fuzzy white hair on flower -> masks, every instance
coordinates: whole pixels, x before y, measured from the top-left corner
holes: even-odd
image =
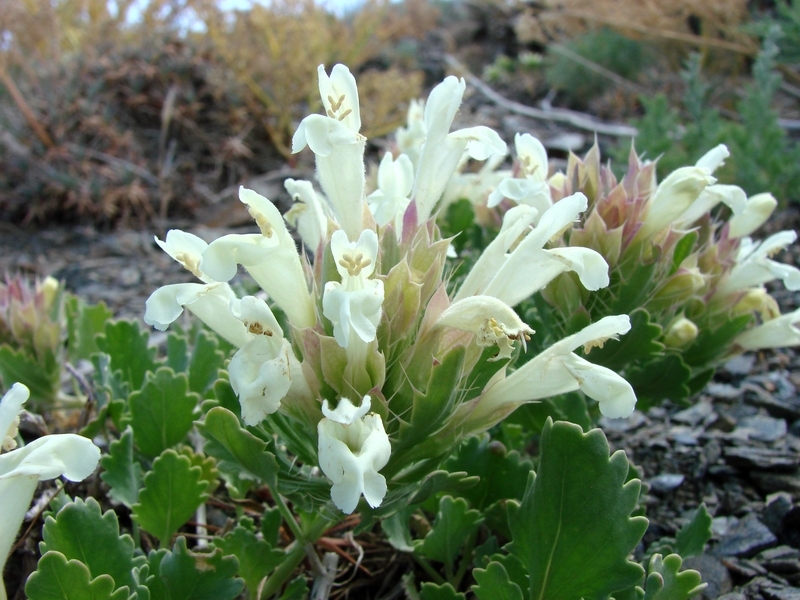
[[[365,396],[358,408],[345,398],[340,399],[335,410],[330,410],[326,399],[322,407],[324,418],[318,422],[318,452],[320,469],[332,481],[331,496],[334,503],[342,512],[349,514],[354,511],[362,494],[372,508],[379,507],[387,491],[386,479],[378,471],[387,464],[391,454],[391,445],[380,416],[376,414],[367,414],[371,406],[369,396]]]

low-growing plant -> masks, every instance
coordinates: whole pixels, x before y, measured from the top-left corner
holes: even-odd
[[[574,224],[589,207],[596,215],[598,189],[583,180],[609,176],[578,161],[552,186],[562,194],[546,205],[513,207],[502,216],[503,227],[458,280],[447,273],[451,242],[436,226],[436,213],[448,182],[466,156],[495,165],[508,149],[493,130],[482,126],[449,131],[467,84],[452,76],[434,88],[425,105],[413,103],[408,124],[397,133],[397,156],[387,152],[378,168],[377,187],[367,194],[358,90],[350,70],[337,64],[329,74],[319,66],[319,91],[326,112],[305,117],[292,139],[295,153],[308,145],[315,156],[320,191],[310,180],[284,182],[295,202],[285,219],[269,200],[243,187],[239,196],[254,220],[254,233],[225,235],[209,243],[175,229],[157,244],[200,281],[161,287],[147,301],[144,321],[163,331],[189,310],[212,331],[173,327],[159,352],[136,322],[84,320],[83,334],[93,334],[92,375],[82,434],[104,443],[101,476],[108,498],[57,498],[41,529],[40,559],[24,588],[31,600],[67,597],[233,599],[245,589],[251,598],[304,598],[310,591],[302,563],[311,564],[312,595],[324,599],[337,578],[342,543],[378,558],[353,564],[377,590],[388,583],[420,599],[479,597],[663,597],[684,600],[703,590],[698,572],[681,569],[681,556],[699,552],[710,537],[710,519],[702,508],[679,533],[641,563],[631,555],[648,526],[640,505],[641,482],[622,451],[611,454],[603,432],[560,419],[542,423],[536,457],[508,450],[486,433],[524,404],[582,390],[607,417],[627,417],[637,404],[633,388],[618,373],[587,358],[581,349],[605,344],[605,351],[627,356],[654,342],[642,339],[634,300],[595,320],[572,321],[566,335],[536,333],[513,311],[569,277],[573,297],[587,302],[614,281],[613,265],[596,249],[566,245],[584,232]],[[74,471],[31,458],[29,475],[84,478],[96,457],[84,438],[85,454]],[[1,400],[0,427],[15,437],[13,421],[28,390],[19,385]],[[24,476],[16,467],[33,443],[0,456],[0,489]],[[542,188],[542,164],[520,156],[527,180],[500,184],[501,189]],[[661,229],[653,224],[663,205],[656,205],[637,243],[658,260]],[[30,499],[29,490],[13,494],[14,515],[0,547],[5,553]],[[241,264],[262,290],[239,299],[229,284]],[[686,196],[674,180],[658,188],[672,200]],[[286,222],[295,226],[304,247],[299,250]],[[672,271],[652,276],[670,286]],[[391,572],[388,556],[405,567]],[[585,192],[568,189],[576,177]],[[638,165],[643,184],[649,167]]]
[[[642,43],[624,36],[608,28],[601,28],[586,33],[564,45],[572,53],[629,80],[634,80],[650,60],[647,49]],[[572,104],[583,105],[589,99],[607,90],[613,84],[609,78],[598,73],[563,53],[548,51],[548,62],[545,72],[545,78],[550,87],[564,94]]]
[[[743,97],[735,103],[737,119],[726,118],[710,104],[710,84],[703,80],[701,54],[694,54],[690,57],[682,74],[686,87],[681,110],[671,107],[666,96],[660,94],[650,98],[641,98],[645,115],[634,123],[640,131],[636,141],[637,149],[653,159],[658,158],[658,172],[662,177],[682,164],[694,162],[711,146],[722,142],[731,149],[731,158],[719,174],[721,180],[741,186],[750,194],[769,188],[782,201],[798,201],[797,189],[800,181],[800,148],[779,125],[778,116],[772,105],[782,77],[774,69],[778,48],[775,43],[776,29],[764,39],[764,46],[754,62],[752,71],[753,81],[745,88]],[[615,157],[622,158],[627,151],[626,146],[621,146]]]

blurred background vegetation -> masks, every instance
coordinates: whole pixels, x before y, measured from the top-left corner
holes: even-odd
[[[138,0],[132,20],[133,0],[22,0],[0,4],[0,220],[26,224],[86,222],[102,226],[135,226],[167,218],[189,218],[233,195],[239,183],[296,161],[289,151],[291,135],[302,116],[318,110],[316,65],[344,62],[358,75],[365,133],[370,139],[389,133],[404,120],[409,100],[424,95],[446,72],[445,56],[450,53],[505,97],[533,106],[556,106],[589,113],[607,121],[637,126],[636,152],[659,160],[660,174],[695,160],[716,143],[727,143],[733,154],[720,178],[754,193],[769,189],[783,202],[800,201],[800,105],[800,3],[781,0],[644,1],[640,0],[554,0],[546,3],[520,0],[368,0],[359,9],[339,16],[310,0],[277,0],[240,10],[222,10],[214,0]],[[622,160],[630,148],[630,139],[600,139],[606,153]]]

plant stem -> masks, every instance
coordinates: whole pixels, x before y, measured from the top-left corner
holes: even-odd
[[[305,533],[300,527],[281,496],[275,492],[273,497],[278,508],[296,539],[287,549],[286,556],[284,560],[267,579],[257,599],[269,598],[278,592],[306,556],[306,545],[315,543],[331,524],[330,520],[321,514],[317,514]]]
[[[446,581],[430,564],[427,560],[414,554],[412,554],[413,557],[417,562],[425,571],[436,583],[440,585],[445,585]]]
[[[281,496],[276,492],[272,494],[276,505],[291,531],[297,541],[302,544],[306,541],[303,533],[289,508]]]

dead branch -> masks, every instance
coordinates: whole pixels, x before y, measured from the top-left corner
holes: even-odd
[[[567,123],[577,128],[601,134],[619,137],[635,137],[638,132],[634,127],[622,124],[612,124],[599,121],[590,115],[565,109],[554,109],[544,110],[531,107],[505,98],[477,77],[471,73],[454,56],[448,55],[444,58],[452,68],[464,76],[470,84],[499,106],[509,111],[536,119]]]

